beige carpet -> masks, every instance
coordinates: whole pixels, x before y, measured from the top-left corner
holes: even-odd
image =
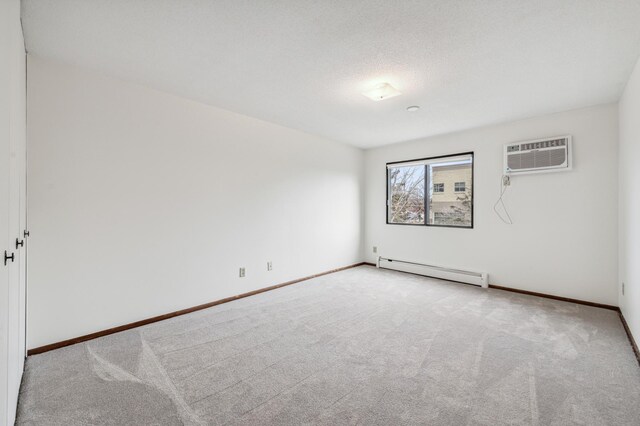
[[[267,425],[271,424],[378,425],[640,425],[640,370],[616,312],[496,290],[488,290],[364,266],[326,276],[151,325],[28,358],[20,398],[17,425]]]

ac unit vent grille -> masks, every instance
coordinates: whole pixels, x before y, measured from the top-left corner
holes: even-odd
[[[536,142],[524,143],[520,145],[520,150],[524,151],[529,150],[547,148],[553,147],[566,146],[568,142],[568,138],[562,138],[558,139],[553,139],[541,141]]]
[[[566,158],[567,153],[566,149],[553,149],[545,151],[549,156],[549,160],[548,167],[555,166],[559,166],[565,163],[567,156]]]
[[[569,136],[564,137],[533,141],[506,145],[504,150],[505,160],[505,173],[520,173],[542,171],[549,171],[555,169],[563,169],[567,170],[571,168],[569,155],[571,141]]]

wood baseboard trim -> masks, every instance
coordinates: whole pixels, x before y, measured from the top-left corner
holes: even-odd
[[[619,315],[624,328],[628,338],[630,344],[636,357],[636,359],[640,367],[640,351],[637,344],[636,343],[634,338],[623,314],[622,314],[621,310],[618,310]]]
[[[547,294],[518,289],[514,288],[495,285],[490,284],[489,288],[512,292],[556,300],[573,303],[589,306],[611,310],[615,311],[619,311],[619,308],[616,306],[592,302],[576,299],[569,298]]]
[[[183,315],[254,295],[298,283],[315,278],[360,266],[369,264],[364,262],[354,264],[293,280],[267,287],[218,300],[161,315],[126,324],[108,329],[54,343],[30,349],[26,352],[28,356],[39,354],[105,336],[156,322]]]

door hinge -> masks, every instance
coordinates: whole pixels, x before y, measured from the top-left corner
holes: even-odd
[[[14,262],[14,253],[11,253],[10,257],[5,249],[4,256],[4,265],[6,266],[9,259],[12,261],[10,262]]]
[[[24,237],[28,237],[30,234],[30,232],[26,230],[24,230],[23,235]]]
[[[16,248],[17,249],[19,249],[19,247],[23,247],[24,245],[24,240],[20,241],[17,237],[16,239],[16,244],[15,242]]]

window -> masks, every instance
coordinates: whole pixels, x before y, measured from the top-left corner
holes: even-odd
[[[473,228],[473,152],[454,155],[391,163],[387,163],[387,224],[400,224]]]
[[[425,219],[424,213],[425,211],[425,169],[423,165],[411,166],[412,165],[404,166],[401,165],[388,170],[388,195],[390,201],[388,215],[388,219],[390,223],[410,224],[423,224]]]

